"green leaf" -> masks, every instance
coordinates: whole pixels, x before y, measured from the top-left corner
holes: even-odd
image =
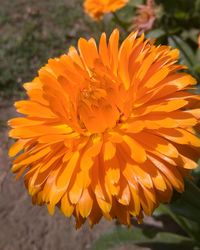
[[[188,204],[187,203],[180,200],[178,201],[173,204],[171,204],[171,208],[173,212],[179,215],[189,219],[190,220],[197,222],[200,224],[200,216],[199,209],[192,206]]]
[[[187,43],[177,36],[170,36],[168,39],[169,45],[171,45],[173,47],[177,47],[180,51],[180,52],[182,63],[188,65],[188,67],[192,70],[195,65],[196,61],[195,55],[193,51]]]
[[[128,5],[136,7],[137,6],[143,4],[143,0],[129,0]]]
[[[198,12],[199,14],[200,10],[200,0],[196,0],[195,7],[196,12]]]
[[[180,195],[179,199],[176,200],[170,204],[171,209],[178,214],[196,222],[198,222],[200,226],[200,212],[199,214],[200,208],[200,190],[197,185],[188,179],[186,179],[185,182],[185,191],[184,193]]]
[[[178,249],[172,247],[178,247],[182,246],[181,250],[182,249],[192,249],[192,248],[194,244],[192,240],[190,238],[171,233],[165,232],[156,232],[152,230],[148,229],[142,229],[138,228],[128,229],[123,227],[119,227],[113,231],[106,234],[100,237],[94,244],[91,249],[94,250],[103,250],[110,249],[117,245],[127,244],[146,245],[154,245],[161,248],[155,248],[157,249],[171,249]]]
[[[200,49],[198,48],[196,52],[196,60],[200,66]]]
[[[159,213],[157,211],[157,215],[155,212],[155,216],[163,215],[164,214],[168,214],[183,230],[184,231],[197,242],[199,242],[200,229],[200,225],[198,222],[192,221],[186,218],[184,212],[176,211],[174,208],[174,204],[170,204],[172,205],[160,205],[158,209]],[[180,204],[182,205],[178,208],[181,209],[182,207],[182,210],[187,209],[185,206],[185,204]],[[191,209],[189,212],[188,210],[188,214],[192,213]],[[184,216],[181,216],[182,215]]]
[[[181,200],[183,200],[187,202],[189,204],[197,209],[199,209],[200,211],[200,189],[194,184],[196,183],[194,183],[188,179],[186,179],[185,182],[185,191],[181,196]]]
[[[199,214],[200,208],[200,189],[191,181],[187,179],[185,181],[185,192],[181,195],[179,195],[179,198],[175,200],[170,204],[168,205],[160,205],[156,213],[154,213],[155,215],[166,214],[170,215],[170,216],[184,231],[198,242],[200,241],[200,212]]]
[[[185,30],[183,31],[181,35],[183,39],[184,40],[188,40],[188,39],[197,44],[198,40],[199,30],[194,28],[193,29]]]
[[[146,34],[146,37],[149,38],[153,38],[157,39],[158,38],[166,35],[164,31],[165,30],[159,29],[155,29],[151,31]]]
[[[188,20],[189,18],[189,13],[182,11],[177,11],[174,16],[176,16],[174,17],[181,21]]]

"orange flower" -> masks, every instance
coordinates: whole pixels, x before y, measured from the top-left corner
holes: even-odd
[[[74,47],[70,48],[68,53],[54,59],[50,59],[46,65],[40,69],[39,74],[33,81],[24,85],[30,100],[18,101],[15,105],[18,112],[26,116],[8,121],[11,127],[10,136],[17,139],[16,143],[12,146],[9,153],[11,157],[23,151],[13,162],[12,171],[16,173],[18,178],[26,171],[24,178],[26,186],[35,204],[47,204],[50,214],[54,212],[55,206],[58,206],[65,216],[75,215],[78,229],[88,217],[91,226],[98,222],[102,216],[108,219],[117,218],[122,224],[130,224],[130,217],[135,215],[140,222],[144,214],[150,215],[160,202],[169,202],[174,188],[179,192],[184,192],[184,184],[183,177],[190,175],[190,171],[197,166],[196,162],[200,152],[200,140],[195,133],[195,126],[199,125],[200,108],[192,109],[192,103],[199,101],[200,96],[187,91],[192,86],[197,82],[190,74],[178,72],[186,67],[177,64],[179,53],[177,49],[172,50],[167,46],[154,46],[150,40],[145,40],[143,35],[137,38],[137,33],[131,33],[118,48],[119,34],[118,30],[114,30],[107,45],[105,32],[101,35],[98,48],[94,39],[86,40],[81,38],[78,43],[78,52]]]
[[[142,33],[152,29],[155,21],[156,19],[156,9],[154,5],[154,1],[152,0],[147,0],[147,4],[145,5],[139,5],[137,10],[137,14],[135,18],[134,16],[133,23],[133,29],[139,30],[140,33]]]
[[[86,13],[93,18],[97,20],[99,20],[103,15],[107,13],[114,12],[119,9],[123,7],[127,4],[128,0],[86,0],[84,4],[84,8]]]

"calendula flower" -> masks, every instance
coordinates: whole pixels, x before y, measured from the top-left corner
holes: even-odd
[[[154,0],[147,0],[147,1],[146,5],[139,5],[137,11],[136,15],[133,20],[133,24],[132,29],[140,30],[138,31],[141,33],[148,31],[152,29],[156,19],[156,10]]]
[[[200,49],[200,35],[199,33],[198,40],[198,46]]]
[[[116,12],[114,11],[118,10],[123,7],[127,4],[128,0],[85,0],[84,5],[85,12],[91,17],[94,19],[99,20],[103,15],[112,12]]]
[[[11,127],[10,136],[17,139],[16,143],[12,146],[9,153],[11,157],[18,155],[13,164],[12,171],[17,173],[17,179],[25,172],[24,178],[26,186],[32,198],[34,204],[46,204],[52,215],[56,206],[60,208],[64,215],[69,217],[73,215],[76,219],[77,228],[81,226],[87,218],[91,226],[98,222],[102,216],[110,220],[116,218],[123,224],[130,224],[131,217],[135,216],[140,223],[144,214],[150,215],[160,202],[169,202],[174,189],[180,192],[184,192],[184,183],[183,178],[190,175],[190,171],[197,166],[196,162],[200,152],[200,140],[195,133],[195,127],[199,124],[200,108],[192,109],[192,103],[199,101],[200,96],[187,91],[190,87],[196,84],[196,80],[188,74],[180,71],[186,67],[177,64],[179,53],[177,49],[172,49],[167,46],[156,46],[149,40],[145,40],[143,35],[137,38],[137,33],[131,33],[118,47],[119,37],[119,31],[114,29],[107,44],[106,33],[102,33],[98,47],[94,39],[87,40],[80,38],[77,50],[72,46],[68,53],[54,59],[50,59],[46,65],[40,69],[37,77],[31,82],[24,85],[28,95],[28,100],[19,101],[15,103],[18,112],[25,116],[8,121]]]

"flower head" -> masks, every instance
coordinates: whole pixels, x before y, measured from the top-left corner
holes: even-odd
[[[85,0],[84,7],[86,13],[93,18],[97,20],[98,20],[105,14],[112,12],[114,12],[119,9],[123,7],[127,4],[128,0]]]
[[[139,30],[140,33],[142,33],[152,29],[156,19],[156,9],[154,5],[154,0],[147,0],[147,1],[146,5],[139,5],[137,11],[137,13],[133,20],[133,26],[132,28],[136,30]]]
[[[182,193],[184,189],[183,177],[190,175],[190,170],[196,168],[200,150],[200,140],[195,133],[195,128],[199,124],[200,108],[192,109],[192,104],[200,100],[200,96],[188,92],[189,87],[197,83],[195,79],[187,73],[179,72],[184,66],[177,64],[179,54],[177,49],[172,49],[167,46],[156,46],[149,40],[145,40],[143,35],[137,38],[137,33],[131,33],[118,47],[119,37],[119,30],[114,30],[107,43],[105,33],[102,33],[98,47],[94,39],[86,40],[81,38],[78,43],[78,50],[71,46],[68,53],[54,59],[50,59],[46,65],[40,69],[37,77],[31,82],[24,85],[30,99],[14,103],[18,112],[25,116],[8,121],[11,127],[10,136],[17,139],[16,143],[12,146],[9,153],[11,157],[21,152],[14,161],[12,169],[19,177],[24,173],[25,184],[34,203],[39,205],[46,204],[51,214],[57,205],[66,216],[74,215],[79,228],[87,218],[91,226],[98,222],[102,216],[108,219],[117,218],[122,224],[130,224],[130,217],[135,216],[140,222],[144,214],[150,215],[160,202],[169,202],[174,189]]]
[[[200,48],[200,35],[199,33],[198,40],[198,48]]]

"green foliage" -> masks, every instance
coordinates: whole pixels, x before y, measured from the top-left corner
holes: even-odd
[[[196,245],[200,245],[200,213],[199,215],[200,207],[200,190],[195,183],[186,179],[185,184],[185,191],[182,195],[178,194],[174,195],[174,201],[169,205],[161,205],[156,211],[162,214],[168,214],[186,233],[192,238]]]
[[[175,1],[171,0],[160,0],[156,2],[162,6],[162,14],[157,21],[156,26],[162,31],[161,36],[166,38],[161,41],[172,46],[179,49],[181,58],[180,62],[187,65],[192,74],[198,79],[200,80],[200,61],[197,55],[199,52],[198,45],[197,47],[198,36],[200,32],[199,27],[200,29],[200,21],[199,0],[190,1],[184,0],[179,0]],[[152,37],[152,32],[154,31],[150,31]]]
[[[151,247],[153,249],[161,250],[176,249],[182,249],[184,250],[193,249],[194,245],[193,241],[190,238],[166,232],[158,232],[154,230],[150,229],[142,229],[138,228],[128,229],[123,227],[119,227],[114,230],[114,231],[107,233],[98,239],[94,244],[91,249],[92,250],[105,250],[110,249],[116,246],[127,244],[132,244]]]

